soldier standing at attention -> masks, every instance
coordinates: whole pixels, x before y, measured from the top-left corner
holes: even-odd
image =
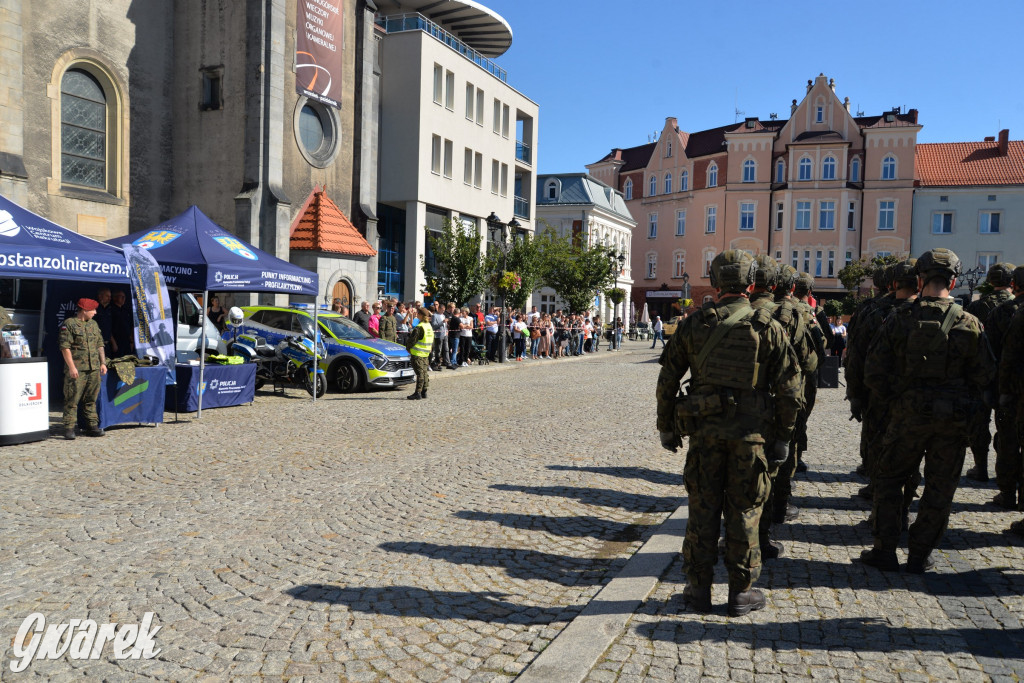
[[[944,535],[966,452],[968,416],[974,408],[974,395],[979,395],[995,375],[995,364],[980,322],[957,305],[949,294],[961,270],[959,258],[949,249],[937,248],[923,253],[916,264],[922,295],[909,306],[902,306],[889,316],[871,344],[865,364],[865,383],[872,392],[892,394],[890,419],[873,474],[873,526],[874,547],[861,553],[862,562],[888,572],[900,569],[896,551],[900,536],[904,484],[924,460],[925,485],[916,521],[909,528],[907,571],[920,574],[933,566],[930,554]]]
[[[989,317],[997,307],[1013,298],[1010,287],[1015,265],[1008,263],[996,263],[989,268],[985,281],[992,287],[992,291],[984,295],[976,301],[970,302],[966,311],[978,318],[988,333]],[[988,456],[991,439],[989,427],[993,411],[979,400],[979,408],[971,417],[968,425],[970,446],[975,464],[965,474],[966,478],[981,482],[989,482],[988,467]],[[989,334],[990,344],[993,336]]]
[[[707,303],[680,324],[661,357],[662,366],[657,385],[657,423],[663,448],[676,452],[683,436],[691,437],[683,474],[689,498],[689,518],[683,550],[688,582],[682,598],[698,613],[711,611],[711,590],[723,512],[726,526],[725,564],[729,575],[728,612],[736,617],[765,607],[765,596],[752,586],[760,574],[761,562],[758,533],[759,517],[768,492],[771,473],[786,458],[799,403],[799,364],[782,328],[765,309],[752,309],[748,297],[754,283],[756,266],[748,253],[732,249],[717,255],[711,265],[711,280],[720,300]],[[686,395],[680,396],[680,381],[689,370],[691,377]]]
[[[1002,341],[1002,354],[999,364],[998,381],[999,395],[998,402],[999,410],[1009,415],[1019,443],[1024,435],[1024,302],[1013,315]],[[1024,519],[1013,522],[1007,531],[1018,536],[1024,536]],[[997,458],[997,480],[1000,475],[999,462]],[[1002,431],[997,434],[997,443],[1001,439]],[[1022,484],[1018,473],[1018,487]]]
[[[1000,490],[991,503],[1001,507],[1015,510],[1024,500],[1024,480],[1024,464],[1021,452],[1019,429],[1019,417],[1013,404],[996,406],[995,413],[996,432],[995,441],[996,458],[995,465],[996,482]],[[1015,343],[1007,335],[1015,314],[1024,306],[1024,266],[1019,266],[1012,272],[1011,283],[1012,298],[1002,303],[989,314],[985,323],[985,330],[997,364],[1002,364],[1004,347]],[[1000,393],[997,382],[991,387],[996,397]],[[998,398],[993,402],[990,397],[990,403],[999,403]]]
[[[793,292],[795,299],[796,310],[802,315],[805,327],[809,333],[817,360],[813,368],[806,369],[803,375],[803,407],[797,420],[795,435],[795,472],[805,472],[807,468],[802,456],[808,449],[807,423],[816,401],[818,375],[817,368],[824,364],[827,344],[832,335],[831,330],[826,334],[809,302],[813,291],[814,279],[808,273],[800,273],[796,280]]]
[[[60,328],[58,344],[65,362],[63,422],[65,439],[75,440],[75,426],[80,402],[88,425],[85,434],[89,436],[103,436],[104,432],[100,427],[96,407],[96,401],[100,388],[100,376],[105,375],[107,370],[102,338],[99,327],[93,319],[99,306],[97,301],[83,297],[77,303],[76,317],[66,319]]]
[[[428,322],[430,318],[430,313],[425,307],[419,307],[417,313],[420,323],[413,327],[411,332],[406,335],[405,346],[410,351],[413,367],[416,377],[416,387],[415,392],[406,397],[411,400],[427,399],[427,391],[429,383],[429,357],[433,347],[434,331]]]

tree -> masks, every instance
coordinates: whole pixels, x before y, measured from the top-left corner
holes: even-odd
[[[575,237],[558,235],[555,230],[549,227],[538,238],[544,271],[544,283],[553,289],[575,314],[591,309],[596,294],[614,283],[617,266],[612,266],[614,249],[598,244],[590,244],[585,232]]]
[[[519,276],[521,283],[519,288],[507,294],[506,305],[514,309],[524,309],[534,291],[543,285],[543,255],[540,251],[540,243],[528,233],[518,236],[513,236],[505,262],[505,271],[512,272]],[[496,248],[489,248],[486,262],[484,269],[486,273],[496,273],[502,270],[502,253]]]
[[[889,254],[884,256],[864,257],[850,263],[839,271],[837,277],[846,289],[851,292],[857,292],[864,281],[873,277],[877,269],[903,261],[907,257]]]
[[[486,274],[480,253],[481,239],[479,233],[470,233],[446,218],[440,233],[427,232],[427,239],[433,258],[429,268],[426,255],[421,256],[421,267],[426,280],[426,288],[436,300],[447,302],[452,301],[462,306],[485,288]]]

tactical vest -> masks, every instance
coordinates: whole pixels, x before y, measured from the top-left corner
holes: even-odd
[[[434,335],[433,329],[428,325],[422,322],[419,326],[423,331],[423,336],[410,350],[411,355],[419,357],[429,357],[432,350]]]
[[[948,334],[963,310],[958,304],[951,304],[942,320],[923,320],[917,319],[909,321],[909,333],[907,338],[903,372],[904,377],[915,380],[945,380],[948,376],[948,359],[949,351]]]
[[[762,327],[771,321],[771,312],[765,309],[744,308],[713,326],[691,370],[698,386],[710,386],[748,390],[759,387],[759,365],[757,361],[760,339],[755,323]],[[703,313],[707,323],[717,319],[714,308],[708,308]]]

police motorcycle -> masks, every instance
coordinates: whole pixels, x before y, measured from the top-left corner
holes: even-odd
[[[234,327],[233,341],[227,346],[229,354],[237,355],[257,364],[255,388],[259,389],[267,383],[282,384],[298,384],[310,394],[318,398],[324,395],[327,383],[324,371],[320,366],[320,361],[326,357],[326,350],[318,332],[314,349],[312,320],[302,319],[303,334],[289,336],[275,346],[269,345],[263,337],[252,334],[238,334],[238,327],[244,316],[240,308],[234,307],[228,312],[229,324]]]

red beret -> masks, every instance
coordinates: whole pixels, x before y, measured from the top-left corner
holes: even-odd
[[[97,310],[99,306],[98,302],[92,299],[86,298],[82,298],[78,300],[77,305],[78,308],[85,311],[93,311]]]

